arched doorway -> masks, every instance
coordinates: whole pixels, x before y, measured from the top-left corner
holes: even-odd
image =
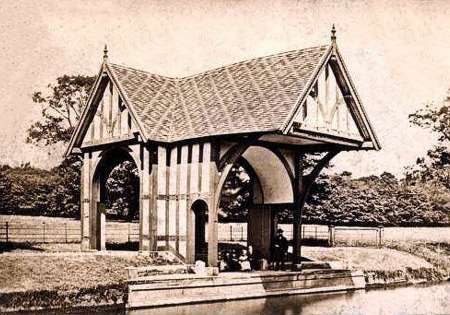
[[[138,249],[138,242],[134,239],[138,236],[136,232],[138,225],[136,221],[139,217],[140,174],[137,164],[130,151],[126,148],[115,148],[110,150],[102,152],[98,164],[96,165],[92,180],[92,199],[93,201],[91,211],[91,249],[101,250],[112,249]],[[110,230],[107,235],[107,220],[111,223]]]
[[[218,244],[219,258],[239,252],[251,245],[255,256],[266,259],[270,259],[271,243],[278,224],[278,212],[287,205],[292,205],[293,197],[292,175],[288,163],[281,154],[274,152],[268,148],[260,146],[250,146],[234,160],[229,161],[233,163],[221,188],[218,211],[219,233],[224,234],[229,230],[229,236],[221,239]],[[223,219],[223,212],[231,212],[233,207],[239,214],[232,220]],[[241,191],[231,198],[227,196],[229,190]],[[247,176],[246,183],[238,180],[235,186],[236,178]],[[231,209],[226,210],[226,198],[230,199]],[[289,237],[292,237],[292,231],[289,231]]]
[[[206,239],[206,224],[208,221],[208,206],[205,201],[201,200],[196,200],[191,207],[191,211],[193,218],[193,233],[194,261],[201,260],[207,262],[208,253],[208,249]]]

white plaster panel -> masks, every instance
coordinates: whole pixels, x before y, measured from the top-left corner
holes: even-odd
[[[103,120],[101,124],[103,138],[108,138],[108,133],[106,124],[104,122],[108,120],[109,116],[110,93],[110,84],[109,82],[104,92],[104,94],[100,104],[100,107],[102,111],[102,114]]]
[[[181,155],[180,174],[180,194],[185,194],[187,191],[187,165],[188,151],[188,147],[184,145],[181,149]]]
[[[191,170],[190,191],[191,193],[195,193],[199,192],[198,182],[199,170],[199,145],[197,144],[192,146],[192,155]]]
[[[170,162],[170,166],[169,185],[169,194],[175,194],[176,192],[177,171],[177,149],[176,147],[171,150]]]
[[[166,225],[166,204],[165,200],[157,200],[157,235],[162,236],[164,236],[166,233],[165,227]]]
[[[150,164],[149,166],[150,153],[148,149],[149,148],[144,147],[143,150],[143,162],[144,168],[142,174],[142,189],[143,193],[148,195],[150,191],[150,177],[149,172]]]
[[[125,108],[122,112],[121,115],[121,125],[120,127],[121,131],[121,135],[125,135],[129,134],[128,121],[128,109]]]
[[[93,120],[94,128],[94,139],[100,139],[100,133],[101,125],[101,121],[97,111],[95,115]]]
[[[203,147],[203,154],[202,173],[202,177],[201,182],[202,180],[201,188],[202,192],[208,193],[210,189],[209,184],[210,186],[210,163],[211,147],[210,143],[205,143]]]
[[[157,193],[165,195],[166,193],[166,149],[163,147],[159,146],[158,149],[158,181],[157,179],[158,186]]]
[[[174,236],[172,235],[176,235],[176,200],[169,200],[169,235]]]
[[[187,204],[186,199],[180,199],[179,202],[179,230],[180,236],[186,236],[187,230],[186,222],[187,210]]]
[[[113,123],[112,121],[113,127],[113,136],[120,136],[120,126],[118,125],[119,119],[118,120],[119,112],[119,108],[118,103],[119,105],[118,92],[116,88],[117,87],[113,87],[112,104],[113,104],[112,109],[112,117]]]
[[[180,241],[179,244],[179,254],[180,254],[184,257],[186,257],[187,249],[186,250],[187,242],[185,241]]]

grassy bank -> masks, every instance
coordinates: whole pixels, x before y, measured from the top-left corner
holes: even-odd
[[[305,247],[303,251],[303,255],[314,260],[327,261],[333,263],[338,267],[353,270],[362,270],[365,275],[367,287],[387,286],[427,282],[436,282],[444,280],[448,278],[448,266],[444,262],[448,264],[450,256],[441,254],[438,261],[435,256],[429,254],[432,249],[420,246],[424,244],[417,244],[414,246],[407,244],[398,245],[395,241],[395,248],[390,248],[386,247],[382,248],[342,247],[327,248],[309,247]]]
[[[439,272],[448,277],[450,277],[450,243],[444,242],[434,242],[418,241],[410,242],[404,241],[402,242],[386,242],[385,246],[389,248],[409,253],[422,258],[434,266]]]
[[[126,298],[127,287],[126,282],[127,276],[126,267],[170,264],[175,263],[162,257],[141,256],[136,253],[112,252],[99,254],[95,253],[42,253],[18,252],[0,255],[1,270],[0,275],[0,312],[15,310],[24,310],[44,308],[84,307],[103,305],[111,305],[122,306]]]
[[[165,260],[161,257],[138,256],[136,252],[125,252],[83,253],[79,252],[79,244],[33,244],[33,248],[18,248],[0,256],[0,311],[25,309],[87,307],[103,305],[122,307],[127,298],[126,267],[137,266],[161,265],[175,262]],[[391,285],[430,281],[438,281],[446,278],[450,269],[450,246],[446,243],[406,242],[393,242],[386,244],[384,248],[354,247],[302,247],[302,255],[314,260],[331,262],[334,268],[339,268],[364,271],[369,286]]]

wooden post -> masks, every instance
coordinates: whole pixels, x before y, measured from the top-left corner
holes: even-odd
[[[65,228],[65,243],[68,243],[68,238],[67,227],[67,223],[64,224]]]
[[[306,199],[311,189],[312,184],[319,175],[321,171],[339,151],[330,151],[322,158],[318,162],[307,176],[304,176],[302,163],[305,156],[299,152],[295,152],[294,165],[294,210],[293,208],[294,216],[294,233],[293,264],[296,265],[300,263],[301,253],[301,228],[302,210],[306,201]]]
[[[220,175],[216,163],[218,159],[218,148],[213,148],[215,149],[211,149],[211,160],[209,164],[209,193],[210,195],[208,203],[209,212],[208,213],[208,266],[216,267],[218,263],[218,201],[220,200],[221,186],[219,183],[219,179]],[[229,173],[225,170],[225,174]]]
[[[301,260],[301,213],[303,205],[302,202],[302,195],[306,192],[304,191],[303,174],[303,155],[296,151],[294,162],[294,191],[293,214],[293,265],[300,264]]]
[[[234,240],[233,239],[233,234],[232,236],[233,231],[231,223],[229,227],[230,237],[230,241]]]
[[[378,228],[378,247],[381,247],[382,245],[382,234],[383,226],[380,225]]]
[[[151,181],[150,153],[150,149],[142,145],[141,150],[142,156],[140,178],[140,187],[139,220],[139,252],[142,253],[150,251],[150,211],[154,210],[150,208],[152,188]],[[128,236],[129,242],[130,240],[130,236]]]
[[[42,222],[43,226],[43,243],[47,242],[46,241],[45,232],[46,234],[45,223],[46,222]]]
[[[334,245],[334,227],[335,229],[334,225],[329,225],[329,237],[328,242],[330,247],[333,247]]]
[[[6,243],[10,242],[9,241],[9,223],[8,221],[5,223],[6,227]]]
[[[90,176],[91,159],[89,153],[83,153],[83,163],[81,168],[80,185],[80,216],[81,224],[80,228],[81,244],[81,251],[87,251],[93,248],[92,235],[92,217],[91,212],[93,211],[92,198],[91,194],[92,184]]]

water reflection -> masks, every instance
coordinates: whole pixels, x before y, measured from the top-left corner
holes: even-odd
[[[450,314],[450,282],[444,284],[429,286],[413,286],[402,288],[366,291],[357,291],[352,293],[319,295],[276,297],[272,298],[234,301],[194,305],[136,310],[127,313],[131,315],[154,315],[158,314],[177,315],[186,315],[190,314],[203,315],[235,314],[240,315],[254,315],[259,314],[266,315],[279,314],[288,315],[311,314],[412,314]]]

